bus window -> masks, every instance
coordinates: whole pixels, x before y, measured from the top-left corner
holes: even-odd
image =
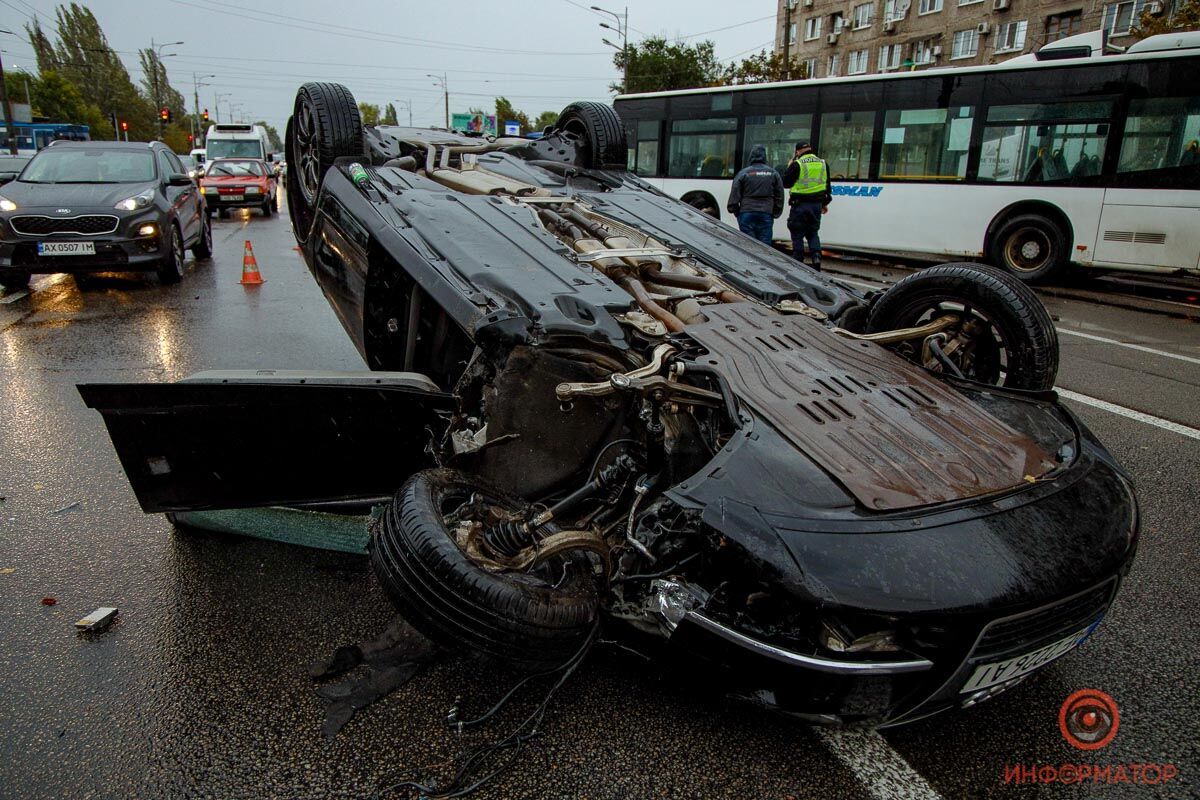
[[[875,112],[869,111],[822,113],[818,153],[827,163],[830,177],[835,180],[864,180],[868,178],[872,141],[874,130]]]
[[[660,122],[656,120],[642,120],[637,122],[636,133],[636,148],[630,153],[631,163],[628,167],[639,176],[652,176],[657,174],[659,159],[659,140]]]
[[[737,119],[733,118],[710,118],[710,119],[676,120],[672,122],[669,150],[668,177],[681,177],[729,178],[734,175]]]
[[[794,115],[746,116],[742,164],[748,164],[750,151],[756,145],[763,145],[767,151],[767,162],[781,172],[785,170],[793,155],[797,143],[810,139],[813,115],[809,114],[792,114]]]
[[[1200,96],[1189,97],[1164,97],[1135,100],[1131,103],[1121,146],[1118,172],[1134,172],[1181,166],[1200,166]]]
[[[973,108],[968,105],[948,108],[892,110],[886,112],[880,174],[880,179],[913,180],[963,181],[966,177],[967,158],[973,120]]]
[[[1039,183],[1086,178],[1100,175],[1113,101],[1085,101],[1079,102],[995,106],[988,109],[981,151],[978,177],[982,181]]]

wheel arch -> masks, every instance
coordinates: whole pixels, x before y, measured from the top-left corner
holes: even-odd
[[[693,206],[699,210],[703,208],[697,201],[704,201],[705,204],[716,211],[715,218],[721,220],[721,208],[714,195],[706,190],[701,189],[687,192],[680,197],[681,201]]]
[[[986,230],[981,252],[988,255],[993,244],[993,238],[1006,222],[1018,216],[1026,214],[1034,214],[1044,217],[1059,227],[1066,240],[1068,258],[1070,262],[1070,253],[1074,245],[1074,235],[1073,228],[1066,214],[1059,206],[1044,200],[1021,200],[1006,206],[993,217]]]

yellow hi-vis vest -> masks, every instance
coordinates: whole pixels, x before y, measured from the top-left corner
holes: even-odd
[[[791,195],[816,195],[825,193],[828,178],[827,167],[824,161],[814,154],[808,153],[797,159],[798,173],[797,178],[790,190]]]

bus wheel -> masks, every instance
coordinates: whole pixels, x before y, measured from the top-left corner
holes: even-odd
[[[1067,240],[1059,226],[1042,216],[1034,214],[1023,214],[1005,221],[994,233],[989,244],[989,258],[993,264],[1009,271],[1026,283],[1040,283],[1060,273],[1067,263]]]
[[[920,326],[947,316],[954,320],[950,327],[926,337],[898,342],[892,348],[899,354],[933,371],[1008,388],[1038,391],[1051,390],[1056,379],[1059,357],[1057,334],[1049,314],[1031,289],[1012,275],[989,266],[967,263],[947,263],[915,272],[888,288],[871,306],[866,327],[868,334]]]
[[[720,220],[720,211],[714,198],[710,195],[704,192],[696,192],[685,195],[681,199],[703,213],[707,214],[715,219]]]

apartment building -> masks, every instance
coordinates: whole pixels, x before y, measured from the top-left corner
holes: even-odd
[[[888,71],[997,63],[1066,36],[1103,28],[1114,45],[1127,45],[1134,41],[1132,34],[1142,11],[1148,8],[1153,13],[1163,13],[1172,0],[894,0],[778,0],[776,48],[795,64],[804,66],[809,77],[843,76]]]

